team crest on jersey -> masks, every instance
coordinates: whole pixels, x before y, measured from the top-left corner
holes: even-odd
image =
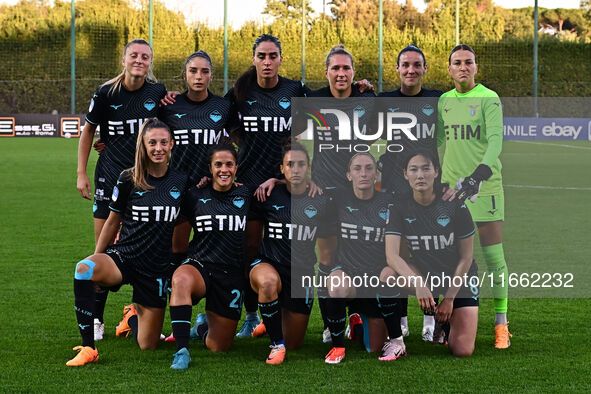
[[[449,216],[445,215],[442,215],[437,218],[437,223],[443,227],[447,226],[449,224],[450,220]]]
[[[169,192],[171,196],[175,199],[177,199],[179,198],[181,194],[177,187],[175,186],[173,186],[170,190]]]
[[[249,99],[245,101],[250,105],[248,106],[252,106],[252,104],[256,103],[257,100]]]
[[[288,98],[284,97],[279,100],[279,105],[284,109],[290,108],[291,102]]]
[[[316,208],[314,206],[310,205],[304,209],[304,213],[310,218],[314,217],[318,212]]]
[[[378,214],[380,218],[387,221],[388,219],[388,213],[389,213],[387,208],[381,208]]]
[[[364,108],[360,106],[357,106],[354,110],[354,111],[358,116],[359,118],[363,117],[363,116],[365,113],[366,112]]]
[[[152,111],[156,106],[156,104],[152,99],[148,99],[143,105],[148,111]]]
[[[470,115],[473,116],[476,114],[476,111],[479,106],[480,105],[472,105],[468,106],[470,107]]]
[[[117,186],[115,186],[113,190],[112,197],[112,201],[116,202],[119,194],[119,190]]]
[[[239,208],[242,208],[245,202],[244,198],[240,196],[236,196],[232,201],[235,206]]]
[[[221,120],[222,116],[220,112],[216,110],[214,110],[209,116],[211,120],[217,123],[218,122]]]
[[[427,104],[424,107],[423,105],[422,111],[426,116],[430,116],[434,113],[434,109],[431,105]]]

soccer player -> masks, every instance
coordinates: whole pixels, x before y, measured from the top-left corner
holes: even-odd
[[[469,278],[461,283],[454,280],[433,288],[427,280],[430,276],[441,277],[445,275],[449,278],[477,276],[477,267],[473,259],[473,251],[474,225],[466,204],[460,201],[445,201],[441,198],[442,192],[441,184],[435,185],[439,170],[436,166],[436,157],[429,151],[409,155],[405,164],[404,175],[413,190],[412,195],[405,197],[391,208],[386,229],[386,256],[389,264],[404,281],[408,288],[414,289],[421,308],[427,312],[436,311],[435,318],[441,324],[449,323],[450,327],[448,342],[449,348],[453,355],[460,357],[469,356],[473,353],[478,321],[479,289]],[[412,254],[410,264],[400,257],[400,245],[404,237]],[[444,295],[443,300],[436,307],[435,298],[440,294]],[[440,337],[436,333],[434,340],[440,343]]]
[[[187,176],[168,167],[171,148],[175,145],[169,128],[156,118],[151,118],[144,123],[138,133],[134,167],[123,171],[116,182],[109,207],[111,211],[98,240],[94,254],[76,264],[74,279],[75,309],[83,345],[73,348],[79,352],[73,359],[67,362],[67,366],[78,366],[97,361],[99,356],[94,342],[93,321],[96,294],[94,284],[117,289],[123,284],[131,284],[133,288],[133,300],[138,306],[131,305],[124,318],[125,327],[118,325],[118,334],[132,331],[141,349],[155,349],[159,341],[163,323],[170,275],[170,247],[175,224],[187,184]],[[121,232],[118,244],[110,245],[120,228]]]
[[[504,255],[502,241],[502,226],[504,218],[504,195],[502,186],[501,165],[499,157],[502,148],[503,128],[502,106],[497,93],[474,81],[478,69],[475,52],[469,45],[461,44],[451,50],[449,58],[449,72],[456,88],[443,94],[439,102],[439,110],[438,145],[446,145],[442,171],[442,181],[458,189],[457,197],[463,200],[468,199],[466,203],[477,226],[483,254],[489,272],[493,274],[493,291],[495,315],[495,347],[499,349],[509,348],[510,344],[507,316],[508,289],[507,284],[508,270]]]
[[[97,242],[102,229],[109,215],[110,196],[121,171],[134,166],[134,157],[138,132],[145,119],[157,116],[158,102],[167,94],[164,85],[158,83],[151,71],[153,53],[149,43],[140,39],[135,39],[126,44],[123,51],[122,64],[124,69],[121,74],[99,86],[92,98],[84,127],[79,141],[77,175],[77,188],[82,198],[91,199],[91,190],[87,170],[87,164],[96,128],[100,125],[100,139],[105,145],[96,164],[94,180],[95,185],[93,209],[95,242]],[[97,304],[94,309],[96,314],[94,324],[96,340],[102,339],[104,332],[104,323],[103,314],[108,292],[102,288],[97,295]]]
[[[279,176],[278,169],[281,162],[281,146],[291,133],[291,97],[304,97],[310,91],[300,81],[290,80],[279,75],[279,68],[283,61],[281,44],[278,38],[270,34],[262,34],[254,41],[253,50],[252,66],[238,78],[233,87],[227,92],[226,97],[230,99],[238,111],[241,122],[237,135],[239,148],[237,181],[246,184],[259,185],[268,179]],[[257,296],[248,286],[245,298],[246,320],[237,335],[239,337],[250,337],[254,329],[260,322],[257,312]],[[246,276],[246,267],[255,257],[262,239],[263,221],[251,216],[248,223],[248,235],[245,268]]]
[[[229,101],[210,92],[208,88],[213,78],[213,68],[211,59],[206,51],[198,51],[188,56],[184,64],[182,75],[187,87],[185,92],[177,96],[174,103],[162,107],[158,117],[170,126],[175,139],[175,146],[172,152],[170,167],[189,174],[189,181],[191,185],[196,185],[200,182],[201,178],[209,175],[209,158],[207,153],[210,147],[219,143],[221,138],[227,135],[230,123],[234,118],[234,112]],[[178,252],[187,250],[191,227],[189,222],[185,222],[176,228],[173,244],[173,250],[177,264],[184,259],[184,255]]]
[[[173,333],[177,347],[171,369],[187,369],[190,363],[189,344],[191,325],[192,305],[205,297],[206,301],[206,313],[197,317],[195,331],[204,342],[207,348],[213,351],[227,351],[231,346],[241,314],[244,284],[244,247],[246,240],[246,220],[255,189],[243,185],[237,186],[233,184],[237,169],[237,153],[231,144],[219,144],[210,149],[210,169],[212,180],[205,188],[191,188],[183,202],[181,216],[190,221],[195,235],[189,245],[188,258],[175,271],[172,278],[172,289],[170,301],[170,311]]]
[[[355,339],[361,326],[365,324],[368,334],[363,337],[368,351],[375,352],[382,348],[382,355],[378,358],[383,361],[395,360],[406,354],[400,323],[400,308],[396,294],[385,283],[394,272],[386,263],[384,240],[384,230],[389,209],[393,202],[393,197],[390,193],[376,192],[374,186],[377,175],[377,166],[374,158],[368,153],[358,153],[351,158],[348,168],[347,177],[353,186],[335,196],[335,207],[337,211],[338,247],[336,254],[336,265],[328,277],[327,285],[330,297],[327,301],[327,319],[332,338],[333,347],[324,359],[326,363],[335,364],[340,363],[345,357],[344,337],[346,314],[346,299],[350,304],[350,310],[354,312],[349,318],[351,333],[351,339]],[[366,284],[356,284],[364,277],[370,278]],[[371,278],[378,279],[379,283],[375,283]]]
[[[433,153],[434,157],[438,158],[436,136],[437,117],[436,110],[436,100],[431,104],[422,100],[412,100],[408,109],[417,117],[417,124],[421,127],[432,131],[431,134],[416,133],[417,141],[410,141],[404,135],[398,143],[404,146],[403,152],[398,153],[386,151],[379,159],[379,167],[381,171],[381,190],[393,193],[397,196],[411,193],[411,189],[403,176],[403,158],[410,153],[427,150]],[[441,96],[442,91],[423,87],[423,78],[429,69],[423,51],[415,45],[408,45],[399,52],[397,56],[396,70],[400,77],[401,84],[399,89],[380,93],[377,97],[398,97],[421,98],[430,97],[437,98]],[[426,341],[432,341],[435,324],[434,316],[425,313],[423,323],[422,338]],[[407,314],[408,298],[400,298],[402,313],[401,323],[403,335],[408,337],[409,333]],[[400,252],[408,262],[408,251],[404,244]]]
[[[254,329],[253,336],[259,336],[267,332],[271,340],[271,352],[265,362],[269,364],[282,364],[287,349],[297,349],[302,346],[314,298],[314,291],[310,284],[304,288],[304,278],[315,278],[314,266],[316,261],[315,247],[317,239],[332,237],[333,227],[330,222],[331,216],[328,212],[332,199],[325,194],[309,197],[307,190],[307,178],[310,168],[310,160],[305,147],[296,142],[289,142],[283,147],[283,159],[280,168],[286,183],[277,185],[265,202],[255,202],[253,207],[265,221],[266,225],[265,235],[259,251],[259,256],[249,265],[251,286],[258,295],[258,304],[263,322]],[[296,289],[301,289],[299,295],[292,292]]]

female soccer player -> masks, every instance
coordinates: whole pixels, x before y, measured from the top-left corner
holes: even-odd
[[[173,133],[176,143],[172,153],[170,167],[188,173],[190,185],[196,185],[200,182],[201,178],[210,174],[208,151],[211,146],[218,144],[227,133],[230,122],[235,116],[229,101],[210,92],[208,88],[213,78],[213,68],[211,59],[206,51],[197,51],[189,56],[185,61],[182,74],[187,87],[185,92],[177,96],[174,103],[161,108],[159,118],[169,125]],[[191,227],[189,222],[185,222],[176,229],[173,241],[173,250],[176,262],[183,260],[182,254],[177,251],[187,251]]]
[[[80,366],[98,360],[98,352],[95,347],[92,327],[95,303],[95,284],[111,288],[130,283],[133,288],[133,302],[137,303],[137,309],[132,305],[125,317],[126,330],[132,330],[141,349],[155,349],[158,343],[163,324],[168,285],[170,278],[169,266],[171,257],[170,246],[176,219],[180,210],[180,203],[187,185],[187,176],[168,167],[171,149],[174,144],[169,128],[157,119],[151,118],[143,124],[138,133],[134,167],[121,173],[113,192],[109,207],[111,211],[98,240],[94,254],[79,262],[76,266],[74,281],[75,309],[83,345],[73,348],[79,352],[73,359],[67,362],[67,366]],[[118,244],[110,245],[120,228],[121,232]]]
[[[388,223],[386,227],[386,255],[389,266],[393,268],[400,277],[397,283],[406,283],[406,287],[414,289],[421,308],[427,312],[436,311],[436,319],[440,324],[450,323],[450,329],[448,343],[450,351],[456,356],[469,356],[473,353],[478,321],[478,299],[479,289],[468,279],[461,282],[454,280],[463,278],[467,273],[467,278],[477,276],[477,267],[473,259],[473,249],[474,227],[470,213],[465,204],[458,201],[444,201],[441,197],[441,185],[435,186],[439,170],[436,166],[436,160],[430,151],[410,154],[405,164],[404,175],[413,190],[413,194],[403,199],[391,208]],[[446,284],[433,288],[427,280],[430,276],[454,278],[452,285]],[[405,239],[412,254],[411,263],[405,262],[399,255],[402,237]],[[445,298],[436,306],[434,297],[443,294]]]
[[[417,118],[417,123],[422,130],[431,130],[431,133],[416,133],[417,141],[411,141],[404,137],[398,142],[404,146],[403,151],[398,153],[392,152],[385,152],[378,161],[381,172],[380,182],[382,191],[393,193],[397,196],[411,193],[411,189],[403,176],[403,157],[413,152],[427,150],[433,153],[434,157],[438,158],[436,137],[437,115],[435,110],[437,106],[437,98],[441,96],[442,91],[423,87],[423,78],[428,70],[427,62],[424,54],[421,49],[414,45],[408,45],[399,52],[397,56],[396,70],[400,78],[400,89],[380,93],[377,97],[400,97],[417,98],[408,102],[409,109]],[[424,341],[432,341],[435,322],[433,315],[424,315],[422,335]],[[404,336],[409,336],[407,313],[408,299],[402,297],[401,302],[402,315],[401,324]],[[408,252],[404,245],[401,252],[408,262]]]
[[[508,289],[506,285],[508,274],[502,243],[502,225],[504,218],[504,197],[499,156],[502,148],[503,128],[502,105],[497,94],[484,86],[475,82],[475,76],[478,70],[475,52],[470,46],[461,43],[451,51],[449,59],[449,73],[455,83],[455,89],[444,93],[439,102],[439,110],[438,145],[446,144],[443,166],[442,182],[455,186],[458,191],[457,197],[463,200],[468,199],[467,205],[477,226],[483,254],[488,269],[494,276],[493,292],[495,313],[495,347],[501,349],[508,348],[510,344],[507,317],[507,307]]]
[[[276,186],[266,201],[254,204],[253,208],[264,220],[266,224],[265,236],[261,245],[258,258],[249,265],[251,287],[258,295],[258,304],[263,322],[254,329],[253,336],[263,335],[266,330],[271,340],[271,353],[265,361],[269,364],[281,364],[284,360],[286,349],[299,349],[303,342],[313,302],[314,292],[311,282],[315,275],[314,268],[316,261],[315,247],[317,239],[332,236],[333,228],[330,223],[329,206],[332,200],[326,195],[309,196],[307,190],[307,178],[310,168],[310,160],[305,147],[296,142],[288,142],[283,149],[283,158],[280,169],[287,183]]]
[[[253,196],[253,188],[245,186],[235,186],[233,182],[237,169],[237,154],[231,144],[220,144],[211,148],[209,158],[212,182],[203,188],[192,188],[183,202],[182,217],[190,221],[195,235],[189,245],[188,258],[175,271],[172,278],[172,289],[170,303],[170,311],[173,333],[177,347],[171,369],[187,369],[190,362],[189,346],[192,306],[202,298],[206,298],[206,316],[199,316],[196,325],[196,332],[204,341],[207,348],[213,351],[224,351],[230,348],[241,315],[243,292],[245,286],[243,265],[246,236],[246,219]]]
[[[346,299],[349,299],[351,310],[357,312],[350,316],[351,335],[353,340],[356,333],[355,326],[359,326],[360,320],[359,313],[369,316],[367,324],[369,334],[364,337],[368,351],[377,352],[383,345],[382,361],[394,360],[406,354],[400,323],[400,310],[397,295],[386,285],[388,278],[395,273],[386,263],[384,243],[384,230],[393,198],[391,194],[375,191],[374,186],[377,174],[377,165],[370,153],[358,153],[351,158],[348,168],[347,176],[353,187],[335,196],[335,207],[337,211],[338,247],[336,254],[336,265],[328,277],[327,285],[330,297],[327,301],[327,319],[332,338],[333,347],[324,360],[332,364],[340,363],[345,356],[344,337],[346,314]],[[370,278],[369,281],[359,282],[362,278]]]
[[[134,157],[138,132],[145,119],[157,116],[158,102],[167,94],[164,85],[158,83],[151,71],[153,53],[149,43],[140,39],[135,39],[125,45],[122,58],[123,71],[117,76],[98,87],[91,101],[84,128],[81,135],[78,149],[77,188],[82,198],[91,199],[91,190],[87,170],[87,165],[95,129],[100,125],[100,139],[106,145],[98,159],[95,170],[95,185],[93,209],[95,242],[97,242],[103,226],[109,215],[109,204],[113,189],[121,171],[134,166]],[[104,330],[103,314],[108,292],[102,289],[97,297],[95,328],[97,340],[102,339]]]

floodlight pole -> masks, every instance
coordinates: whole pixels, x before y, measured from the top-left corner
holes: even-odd
[[[301,68],[301,79],[302,83],[305,83],[306,78],[305,57],[305,48],[306,50],[305,42],[305,38],[306,20],[305,15],[306,17],[306,8],[305,6],[306,0],[302,0],[302,19],[301,42],[302,47]]]
[[[228,12],[227,7],[227,0],[224,0],[224,57],[224,93],[228,91],[228,20],[227,16]]]
[[[70,36],[71,44],[71,56],[70,79],[71,96],[70,111],[71,115],[76,113],[76,88],[75,79],[76,75],[75,56],[76,53],[75,48],[75,0],[71,0],[71,32]]]
[[[456,46],[459,45],[460,41],[459,35],[460,37],[459,24],[459,0],[456,0],[455,7],[455,42]]]
[[[379,27],[378,32],[379,38],[378,36],[379,42],[378,49],[379,53],[378,76],[378,91],[381,93],[383,85],[383,0],[379,0]]]
[[[535,0],[534,13],[534,31],[533,54],[533,116],[537,117],[539,116],[538,111],[538,0]]]
[[[149,0],[149,43],[152,48],[153,48],[153,0]]]

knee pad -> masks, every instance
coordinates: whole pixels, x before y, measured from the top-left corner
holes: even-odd
[[[90,280],[92,277],[95,265],[95,263],[89,259],[85,259],[78,262],[76,266],[75,273],[75,279],[80,280]],[[79,273],[78,271],[78,267],[82,265],[85,265],[89,267],[87,271],[83,273]]]

